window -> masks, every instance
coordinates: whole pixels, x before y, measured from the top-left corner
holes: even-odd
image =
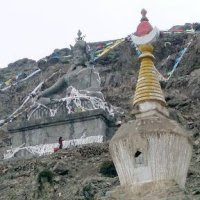
[[[135,153],[134,158],[134,159],[136,166],[140,166],[144,165],[144,154],[140,151],[139,150]]]

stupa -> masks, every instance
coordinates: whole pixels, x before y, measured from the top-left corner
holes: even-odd
[[[158,39],[159,31],[155,26],[153,29],[146,16],[147,11],[143,9],[141,22],[138,27],[136,32],[132,37],[133,42],[137,45],[141,53],[139,60],[141,64],[136,88],[133,103],[137,111],[135,120],[130,121],[122,125],[115,134],[110,143],[110,152],[120,180],[120,186],[114,191],[110,193],[110,199],[124,199],[128,200],[137,199],[137,200],[144,199],[152,200],[161,199],[181,199],[184,195],[183,190],[185,185],[187,173],[192,153],[192,143],[186,131],[176,122],[170,119],[165,100],[154,66],[153,46],[152,44]]]

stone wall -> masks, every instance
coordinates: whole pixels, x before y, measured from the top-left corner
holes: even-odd
[[[105,111],[100,109],[98,110],[88,111],[79,113],[67,114],[60,116],[52,118],[45,118],[37,120],[26,121],[16,122],[11,123],[8,129],[11,134],[12,147],[17,147],[23,144],[26,146],[32,146],[42,144],[48,144],[58,142],[58,138],[62,136],[64,140],[69,140],[82,138],[92,136],[98,136],[100,135],[106,138],[110,137],[113,134],[114,128],[113,118],[112,120]]]

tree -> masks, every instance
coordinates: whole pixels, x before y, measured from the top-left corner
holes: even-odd
[[[194,30],[196,31],[200,31],[200,23],[194,23],[193,26]]]

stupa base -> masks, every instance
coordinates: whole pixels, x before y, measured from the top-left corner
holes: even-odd
[[[139,186],[132,185],[128,186],[120,186],[116,188],[112,191],[107,192],[106,197],[101,200],[188,200],[193,198],[184,193],[184,191],[179,188],[178,184],[175,183],[175,181],[159,181],[157,182],[151,182],[143,184]]]

